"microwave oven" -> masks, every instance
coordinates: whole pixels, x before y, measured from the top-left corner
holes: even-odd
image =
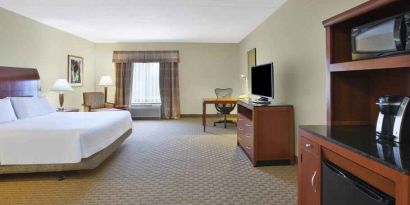
[[[406,13],[387,18],[381,20],[356,27],[352,29],[351,33],[352,55],[352,60],[357,60],[401,54],[406,53],[410,53],[410,12],[406,12]]]

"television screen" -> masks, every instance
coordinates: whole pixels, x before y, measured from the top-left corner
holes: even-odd
[[[270,64],[259,65],[251,68],[251,86],[252,94],[265,97],[269,97],[273,98],[274,96],[274,84],[273,67],[273,63],[268,63]]]

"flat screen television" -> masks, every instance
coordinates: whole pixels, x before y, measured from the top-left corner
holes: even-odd
[[[261,101],[268,101],[268,98],[274,98],[274,70],[273,63],[267,63],[269,64],[259,65],[255,66],[251,68],[251,90],[253,95],[256,95],[262,97],[258,100]]]

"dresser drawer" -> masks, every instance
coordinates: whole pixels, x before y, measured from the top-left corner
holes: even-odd
[[[248,136],[240,134],[238,134],[238,141],[240,145],[247,153],[247,154],[253,158],[253,138],[252,136]]]
[[[253,125],[252,121],[245,117],[239,114],[238,113],[237,122],[237,129],[238,133],[242,133],[251,134],[253,133]]]
[[[252,127],[239,127],[239,125],[237,129],[237,133],[238,135],[247,136],[249,138],[250,136],[253,140],[253,129],[250,128]]]
[[[245,121],[244,128],[245,133],[248,134],[252,134],[253,132],[253,125],[252,121]]]
[[[249,144],[245,141],[244,140],[242,137],[240,137],[238,138],[239,142],[240,145],[243,149],[248,155],[249,156],[252,158],[253,158],[253,146],[250,144]]]
[[[243,130],[247,120],[244,116],[238,113],[237,116],[237,126],[238,130]]]
[[[237,115],[237,120],[238,124],[239,124],[243,123],[242,124],[250,122],[251,122],[253,121],[249,119],[243,115],[239,113]]]
[[[248,145],[244,145],[246,146],[242,146],[245,151],[248,155],[249,157],[253,159],[254,158],[253,153],[253,147]]]
[[[302,149],[312,153],[316,155],[319,155],[320,153],[320,148],[318,144],[306,138],[307,137],[300,136],[299,141],[299,149]]]
[[[245,143],[246,143],[246,145],[254,147],[253,146],[253,144],[254,138],[252,134],[253,133],[249,133],[243,132],[245,133],[239,133],[237,134],[238,138],[241,138],[242,142]]]

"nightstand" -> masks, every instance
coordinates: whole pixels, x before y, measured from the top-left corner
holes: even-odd
[[[56,112],[79,112],[79,109],[77,108],[64,108],[64,110],[58,110],[57,108]]]

